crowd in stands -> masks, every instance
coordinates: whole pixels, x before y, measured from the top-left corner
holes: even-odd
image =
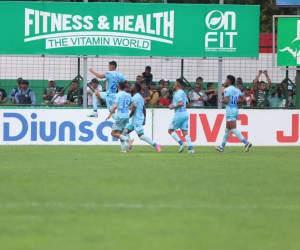
[[[236,85],[245,96],[245,101],[241,106],[249,108],[290,108],[294,107],[295,93],[293,87],[285,83],[273,84],[269,76],[267,71],[260,70],[251,84],[245,84],[240,76],[236,78]],[[147,66],[142,74],[136,76],[135,82],[140,83],[142,88],[142,92],[146,105],[153,107],[157,106],[164,107],[168,107],[171,103],[173,91],[172,83],[167,80],[162,79],[156,83],[153,80],[153,76],[151,72],[151,67]],[[72,80],[70,84],[66,87],[58,87],[54,78],[49,78],[48,85],[43,92],[43,103],[47,105],[82,105],[83,101],[83,90],[80,86],[80,82],[76,79]],[[189,105],[194,108],[209,107],[216,107],[218,102],[216,84],[212,83],[205,84],[203,77],[197,77],[194,84],[186,83],[186,92],[190,101]],[[34,90],[30,88],[30,82],[24,79],[18,77],[16,87],[12,89],[8,96],[6,90],[0,87],[0,104],[33,105],[37,105],[36,96]],[[92,96],[94,92],[101,92],[105,89],[95,77],[88,84],[87,90],[88,100],[88,105],[92,105]],[[105,101],[101,99],[101,105],[105,105]]]

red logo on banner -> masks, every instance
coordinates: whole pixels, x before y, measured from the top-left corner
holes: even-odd
[[[292,117],[292,134],[290,135],[284,135],[284,131],[277,131],[277,141],[281,143],[294,143],[298,141],[299,139],[299,118],[298,114],[293,114]]]
[[[197,140],[197,130],[198,132],[197,123],[197,117],[199,116],[203,129],[207,142],[211,142],[212,143],[216,142],[217,139],[220,132],[221,127],[224,120],[224,114],[218,114],[211,128],[206,114],[191,114],[190,117],[190,133],[191,139],[193,142]],[[244,126],[248,125],[248,117],[246,114],[242,114],[238,116],[238,120],[242,123],[240,124]],[[231,135],[228,141],[232,143],[237,143],[240,141],[236,137]],[[248,139],[248,132],[244,131],[242,133],[245,138]]]

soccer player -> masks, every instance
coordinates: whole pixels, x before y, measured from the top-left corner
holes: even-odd
[[[232,133],[237,136],[240,141],[244,143],[245,146],[245,150],[247,153],[252,146],[252,144],[245,139],[239,130],[236,129],[236,122],[238,115],[238,102],[243,102],[243,95],[239,89],[234,86],[235,84],[235,77],[231,75],[228,75],[226,80],[224,84],[225,87],[224,94],[223,102],[226,106],[226,128],[225,133],[222,144],[221,145],[216,147],[216,151],[223,152],[226,144],[229,137],[230,133]]]
[[[105,78],[107,82],[106,89],[106,96],[105,96],[107,108],[110,111],[112,108],[115,101],[116,95],[118,88],[118,86],[120,83],[125,81],[125,76],[121,73],[116,71],[117,67],[117,63],[116,61],[112,61],[110,62],[109,63],[109,71],[104,74],[95,72],[95,70],[91,68],[89,71],[98,78],[100,79],[104,79]],[[94,94],[93,97],[93,111],[89,117],[98,117],[98,111],[97,113],[98,105],[98,100],[96,94]]]
[[[118,87],[119,91],[116,96],[115,99],[114,103],[110,111],[110,113],[106,120],[109,120],[113,115],[115,120],[113,125],[111,135],[121,140],[121,150],[122,152],[126,152],[129,146],[130,147],[132,143],[132,142],[129,138],[129,136],[127,135],[122,134],[122,133],[129,121],[129,116],[130,106],[132,102],[132,99],[130,94],[124,91],[126,87],[126,83],[124,82],[120,82]]]
[[[124,132],[125,136],[135,130],[140,139],[150,145],[154,148],[155,148],[157,152],[161,152],[161,146],[158,144],[154,142],[149,138],[144,135],[144,131],[143,126],[145,125],[146,115],[146,111],[144,105],[144,99],[141,95],[141,86],[138,82],[131,88],[131,92],[133,96],[132,101],[130,116],[131,118]]]
[[[179,128],[181,130],[183,135],[185,138],[188,145],[188,152],[190,153],[194,153],[193,145],[192,145],[190,136],[188,134],[188,122],[189,118],[188,113],[186,109],[186,106],[188,102],[187,96],[183,90],[184,85],[182,79],[177,79],[174,85],[175,92],[174,92],[172,104],[168,107],[172,110],[175,110],[175,114],[171,124],[169,128],[168,132],[172,137],[179,145],[179,153],[183,152],[185,147],[183,142],[181,140],[176,132]]]

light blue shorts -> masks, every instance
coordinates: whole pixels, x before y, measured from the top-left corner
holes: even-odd
[[[129,121],[129,119],[127,118],[121,118],[115,117],[115,122],[113,123],[112,130],[114,131],[118,131],[122,132],[126,127]]]
[[[189,117],[187,113],[180,114],[176,113],[172,121],[170,127],[169,125],[169,129],[173,130],[177,130],[180,129],[184,131],[188,131],[188,127]]]
[[[239,113],[237,108],[227,108],[226,111],[226,121],[236,121],[238,116],[238,112]]]
[[[115,102],[116,96],[116,94],[107,94],[106,97],[106,101],[107,109],[110,111],[112,108]]]
[[[131,120],[130,121],[129,123],[128,123],[126,128],[130,131],[133,131],[134,130],[138,135],[143,134],[144,134],[143,122],[135,122]]]

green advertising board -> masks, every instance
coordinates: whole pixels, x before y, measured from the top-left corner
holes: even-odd
[[[277,54],[277,66],[300,66],[300,17],[282,17],[278,19],[278,31]]]
[[[132,56],[163,56],[186,57],[257,57],[259,40],[259,17],[260,13],[259,6],[233,5],[204,5],[172,4],[140,4],[118,3],[77,3],[29,2],[0,2],[0,25],[1,29],[0,54],[33,54],[68,55],[109,55]]]

